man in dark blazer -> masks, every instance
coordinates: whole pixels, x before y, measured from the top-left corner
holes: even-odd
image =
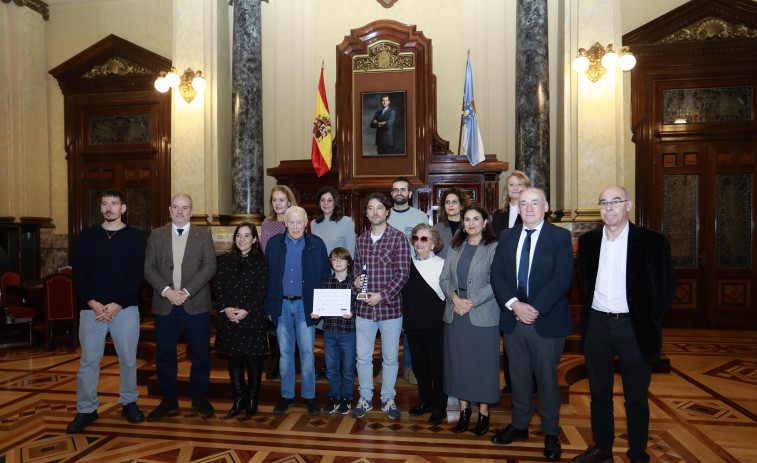
[[[546,458],[553,461],[561,456],[559,417],[561,403],[557,379],[557,366],[561,358],[566,336],[573,333],[570,308],[567,296],[571,283],[574,264],[570,232],[547,222],[544,218],[549,206],[543,190],[530,188],[520,193],[519,207],[522,223],[502,232],[492,264],[491,285],[501,310],[500,329],[503,333],[508,354],[512,384],[512,423],[494,436],[492,442],[498,444],[508,444],[516,440],[528,439],[528,428],[533,412],[534,376],[538,390],[538,408],[541,419],[541,430],[545,436],[544,453]]]
[[[676,284],[669,243],[660,233],[631,224],[627,218],[633,204],[627,191],[623,187],[611,186],[602,192],[598,203],[604,226],[585,233],[579,238],[578,269],[584,295],[581,316],[581,343],[585,357],[591,396],[591,421],[594,444],[572,461],[582,463],[613,462],[612,448],[614,436],[613,397],[614,357],[619,356],[628,427],[629,448],[627,455],[632,462],[647,462],[651,457],[646,453],[649,421],[648,389],[651,379],[652,364],[660,358],[662,339],[662,319],[672,303],[675,294]]]
[[[321,411],[316,400],[314,352],[315,330],[318,320],[312,318],[314,298],[314,289],[321,288],[322,281],[332,275],[326,247],[321,237],[305,232],[308,223],[306,210],[298,206],[290,206],[285,213],[286,232],[270,237],[265,252],[268,259],[270,275],[268,291],[264,303],[266,314],[276,327],[280,352],[281,398],[273,410],[273,414],[282,414],[295,404],[295,346],[299,352],[301,376],[301,392],[304,407],[310,415],[319,415]]]
[[[382,109],[378,110],[375,114],[370,126],[376,129],[376,144],[378,154],[394,154],[394,142],[393,127],[396,117],[396,111],[389,107],[390,101],[388,93],[381,96]]]
[[[189,222],[194,211],[191,196],[177,193],[172,199],[169,211],[172,223],[152,231],[147,244],[144,272],[145,278],[153,289],[152,310],[155,320],[156,354],[156,365],[159,388],[163,397],[162,401],[147,417],[148,421],[155,421],[178,409],[177,364],[177,346],[182,330],[191,354],[190,388],[193,406],[200,414],[208,416],[213,414],[213,408],[205,396],[209,384],[210,370],[209,358],[211,301],[209,283],[216,271],[216,254],[210,230],[199,226],[191,226]]]

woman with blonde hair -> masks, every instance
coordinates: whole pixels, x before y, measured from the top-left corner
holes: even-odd
[[[261,225],[261,245],[264,252],[268,240],[274,235],[282,233],[286,230],[284,218],[284,214],[287,209],[292,206],[298,206],[293,192],[288,186],[282,185],[275,185],[271,191],[269,202],[271,206],[271,210],[268,216]]]
[[[495,234],[498,238],[502,230],[512,228],[516,223],[520,223],[521,219],[519,214],[518,203],[520,192],[532,186],[531,179],[523,172],[518,170],[514,170],[506,177],[505,187],[502,200],[502,209],[495,211],[492,215],[492,226]]]

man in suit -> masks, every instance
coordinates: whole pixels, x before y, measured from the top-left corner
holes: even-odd
[[[177,364],[177,346],[182,330],[191,356],[190,387],[193,407],[202,415],[208,416],[213,414],[213,408],[205,396],[209,384],[210,370],[209,356],[211,303],[209,282],[216,272],[216,255],[210,229],[190,225],[189,221],[194,211],[191,197],[186,194],[177,194],[172,198],[169,210],[172,223],[152,231],[147,244],[144,276],[153,289],[152,312],[155,318],[156,364],[159,388],[163,397],[162,401],[147,417],[148,421],[155,421],[178,409]]]
[[[538,407],[541,418],[541,429],[545,436],[544,457],[553,461],[560,458],[561,450],[559,438],[559,413],[561,404],[557,379],[557,367],[564,347],[565,337],[573,332],[570,308],[567,296],[571,283],[573,270],[573,255],[570,232],[547,222],[544,217],[549,208],[544,192],[534,187],[522,191],[519,198],[519,211],[523,223],[502,232],[493,261],[491,273],[491,284],[501,310],[500,329],[503,333],[510,363],[510,375],[512,379],[512,423],[494,436],[491,441],[497,444],[508,444],[516,440],[528,439],[528,426],[533,414],[534,376],[538,390]]]
[[[376,144],[378,154],[394,154],[394,144],[393,126],[396,119],[396,111],[390,107],[390,99],[388,94],[384,94],[381,98],[382,109],[378,110],[375,114],[370,126],[376,129]]]
[[[628,427],[629,448],[627,455],[632,462],[646,462],[651,458],[646,452],[649,422],[648,388],[651,380],[652,365],[660,358],[662,339],[661,320],[673,302],[676,284],[669,243],[660,233],[631,224],[627,218],[633,204],[627,191],[620,186],[611,186],[602,192],[598,203],[604,226],[583,234],[579,239],[578,258],[578,270],[584,294],[581,316],[581,342],[585,357],[591,396],[591,421],[594,444],[572,461],[579,463],[613,462],[612,448],[614,437],[613,399],[614,357],[619,356]]]
[[[286,232],[275,235],[269,239],[266,249],[271,277],[264,305],[266,314],[276,327],[280,353],[281,398],[273,410],[273,414],[282,414],[295,404],[295,344],[299,350],[301,373],[301,392],[304,407],[311,416],[322,413],[315,396],[315,373],[314,356],[315,326],[319,321],[310,317],[313,311],[314,289],[321,288],[322,281],[331,275],[326,246],[320,237],[305,232],[307,225],[307,213],[302,207],[292,206],[285,211]]]

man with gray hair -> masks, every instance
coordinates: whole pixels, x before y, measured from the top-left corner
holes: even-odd
[[[214,409],[205,396],[210,381],[210,318],[211,302],[209,282],[216,272],[217,261],[211,232],[208,228],[190,225],[190,220],[194,212],[192,200],[188,194],[180,193],[173,196],[169,210],[171,223],[152,231],[147,244],[144,277],[153,288],[152,309],[155,320],[156,358],[155,362],[159,388],[164,400],[146,417],[149,422],[159,420],[167,414],[178,410],[177,359],[177,346],[182,331],[191,355],[190,388],[193,408],[201,415],[208,416],[213,414]]]
[[[322,239],[315,235],[305,232],[307,224],[307,213],[302,207],[292,206],[285,211],[286,232],[275,235],[269,239],[265,252],[269,262],[270,276],[268,292],[264,303],[266,314],[276,327],[280,351],[281,399],[273,410],[273,414],[282,414],[295,404],[295,344],[299,352],[301,371],[301,394],[304,406],[310,415],[318,415],[321,411],[315,396],[315,375],[314,356],[315,326],[319,321],[310,317],[313,309],[314,289],[320,288],[323,280],[331,275],[326,247]]]
[[[561,358],[566,336],[573,333],[572,317],[567,294],[571,285],[574,263],[570,231],[551,224],[544,219],[549,207],[543,189],[530,188],[521,192],[519,198],[519,212],[523,223],[502,232],[493,261],[490,279],[492,288],[501,310],[500,325],[509,359],[509,367],[512,380],[512,423],[494,436],[491,441],[496,444],[509,444],[514,441],[528,439],[528,427],[533,414],[534,376],[538,390],[538,409],[541,420],[541,430],[545,437],[543,454],[550,461],[558,460],[561,455],[559,416],[561,404],[557,378],[557,366]]]

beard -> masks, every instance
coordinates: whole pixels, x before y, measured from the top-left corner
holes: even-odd
[[[105,217],[105,221],[111,223],[116,221],[118,219],[115,217]]]
[[[395,198],[394,200],[394,204],[397,205],[403,205],[408,203],[409,199],[409,197],[404,197],[404,196],[400,199]]]

